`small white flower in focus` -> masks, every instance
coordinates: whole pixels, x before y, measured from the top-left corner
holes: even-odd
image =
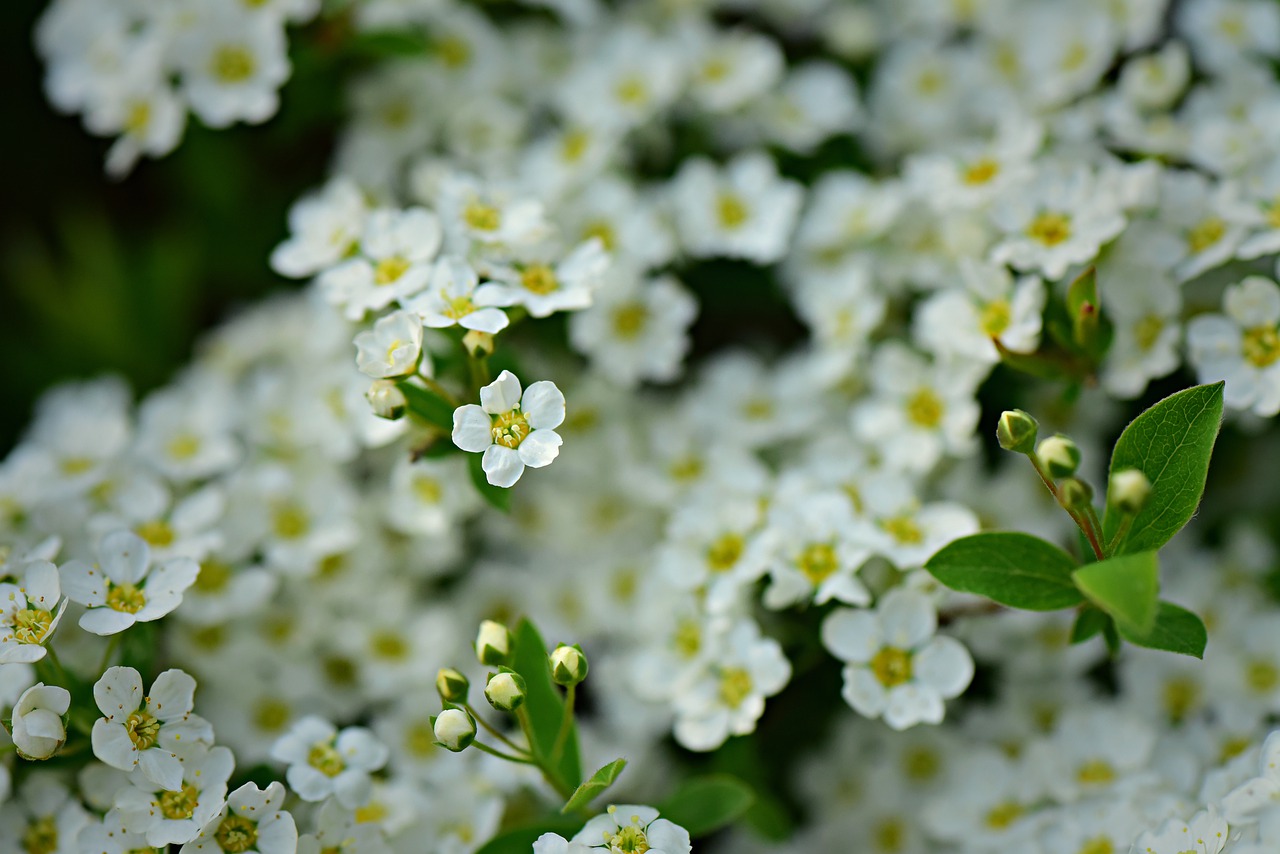
[[[70,694],[65,688],[38,683],[25,691],[14,706],[10,728],[13,741],[20,756],[29,760],[39,760],[48,759],[56,753],[65,741],[66,733],[61,716],[67,713],[70,703]]]
[[[236,763],[231,750],[222,746],[209,748],[202,745],[183,756],[183,775],[180,789],[170,792],[139,773],[128,776],[131,785],[124,786],[116,793],[114,804],[126,832],[145,834],[147,843],[154,847],[165,847],[171,844],[183,844],[195,838],[203,826],[220,811],[225,802],[228,781]]]
[[[526,466],[540,468],[550,464],[558,454],[562,439],[555,431],[565,418],[565,400],[558,388],[550,381],[535,382],[522,394],[521,384],[514,374],[504,370],[495,381],[481,389],[481,405],[467,404],[455,410],[452,437],[455,444],[464,451],[484,454],[482,464],[488,484],[508,488],[520,479]]]
[[[406,376],[416,371],[422,351],[423,327],[416,314],[406,311],[397,311],[380,318],[371,329],[360,332],[354,338],[357,354],[356,361],[360,372],[376,379]]]
[[[937,618],[934,606],[927,594],[899,587],[884,595],[875,610],[842,609],[832,613],[822,624],[822,641],[830,652],[845,663],[843,697],[855,710],[869,718],[882,717],[894,730],[903,730],[920,723],[940,724],[945,714],[944,700],[959,696],[969,684],[974,674],[974,663],[968,651],[955,639],[935,636]]]
[[[611,852],[649,852],[653,854],[691,854],[690,834],[683,828],[666,819],[659,818],[659,811],[651,807],[638,805],[610,805],[605,813],[590,820],[570,841],[570,845],[579,845]],[[554,849],[545,848],[537,854]]]
[[[231,793],[224,808],[202,828],[198,836],[180,849],[179,854],[253,854],[295,854],[298,840],[296,825],[292,815],[282,809],[286,796],[286,788],[279,782],[273,782],[263,791],[253,783],[247,783]]]
[[[317,716],[307,716],[295,723],[289,732],[278,740],[271,751],[272,758],[289,765],[286,775],[290,788],[305,801],[321,801],[332,796],[347,808],[356,809],[367,804],[372,791],[371,773],[384,767],[390,752],[369,730],[361,727],[349,727],[339,731],[331,723]]]
[[[80,618],[79,625],[87,631],[104,636],[118,633],[139,622],[150,622],[169,614],[181,604],[184,592],[193,584],[200,570],[198,564],[188,558],[174,558],[155,566],[151,566],[149,545],[130,531],[115,531],[102,539],[98,549],[99,562],[91,566],[81,561],[73,561],[61,567],[60,573],[68,598],[89,608]]]
[[[64,603],[58,570],[53,564],[43,560],[33,560],[20,565],[13,573],[19,579],[18,583],[0,583],[0,665],[20,662],[31,663],[44,659],[46,652],[44,645],[56,629],[65,609],[59,605]]]
[[[331,304],[343,307],[348,320],[360,320],[368,310],[381,310],[396,300],[413,295],[425,287],[429,279],[434,259],[442,241],[441,227],[436,215],[422,207],[413,207],[403,210],[381,209],[368,214],[361,237],[359,254],[323,272],[317,280],[319,288]]]
[[[600,237],[591,237],[575,248],[559,262],[553,263],[543,260],[530,260],[494,269],[493,275],[496,282],[488,287],[494,303],[502,306],[523,305],[533,318],[544,318],[557,311],[573,311],[586,308],[591,305],[594,292],[610,261]]]
[[[479,286],[477,273],[463,257],[449,255],[439,259],[433,269],[426,289],[412,298],[401,301],[401,305],[420,316],[423,325],[432,328],[445,328],[456,325],[468,330],[475,330],[495,334],[508,326],[509,318],[498,306],[496,286],[488,283]]]

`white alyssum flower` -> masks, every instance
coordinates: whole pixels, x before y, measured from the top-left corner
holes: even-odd
[[[1280,412],[1280,287],[1275,282],[1260,276],[1250,276],[1226,289],[1223,298],[1224,314],[1207,314],[1194,317],[1187,326],[1187,340],[1190,358],[1202,383],[1225,380],[1225,402],[1230,408],[1250,410],[1261,417],[1270,417]]]
[[[295,854],[299,837],[293,815],[282,809],[287,794],[284,785],[278,781],[271,783],[264,791],[253,783],[247,783],[232,792],[222,810],[203,827],[195,839],[183,845],[178,854]]]
[[[188,558],[173,558],[155,566],[151,564],[150,549],[146,541],[129,531],[116,531],[104,537],[98,547],[99,562],[91,566],[81,561],[73,561],[60,568],[62,583],[70,600],[88,607],[78,623],[84,630],[103,636],[121,632],[138,622],[150,622],[169,614],[182,602],[183,592],[193,584],[200,570],[198,564]]]
[[[872,554],[870,544],[873,540],[865,531],[865,523],[854,518],[849,501],[845,496],[829,492],[814,492],[780,502],[771,513],[768,525],[762,535],[762,547],[769,555],[768,570],[771,582],[762,599],[766,607],[778,609],[810,601],[820,605],[833,599],[849,605],[868,605],[871,600],[870,594],[857,576],[857,572]]]
[[[721,256],[744,259],[759,264],[769,264],[780,260],[786,252],[803,198],[803,189],[796,183],[779,177],[773,160],[761,151],[738,155],[722,171],[703,157],[687,160],[673,181],[672,199],[679,228],[679,236],[688,252],[695,257]]]
[[[666,819],[661,819],[658,810],[646,805],[609,805],[605,814],[592,818],[570,841],[553,833],[544,834],[535,841],[533,848],[535,854],[577,854],[593,850],[601,850],[618,854],[625,852],[651,852],[655,854],[691,854],[690,834],[683,828]]]
[[[323,718],[310,715],[296,722],[287,734],[277,741],[272,750],[272,759],[288,764],[286,775],[290,788],[305,801],[321,801],[333,796],[345,807],[355,809],[366,805],[372,790],[371,773],[384,767],[390,752],[369,730],[361,727],[349,727],[339,730]]]
[[[1220,854],[1230,839],[1227,821],[1211,808],[1199,812],[1187,822],[1176,819],[1169,819],[1156,831],[1148,831],[1141,834],[1131,847],[1130,854]]]
[[[350,177],[338,176],[321,189],[304,197],[292,206],[288,216],[290,236],[273,250],[270,260],[272,268],[283,276],[302,278],[313,275],[336,264],[349,254],[357,250],[368,209],[364,195],[357,184]]]
[[[967,650],[953,638],[935,635],[938,620],[933,603],[925,593],[898,587],[883,596],[874,610],[839,609],[823,621],[822,637],[825,647],[845,663],[843,698],[859,713],[871,718],[882,717],[892,729],[902,730],[920,723],[940,724],[945,714],[944,700],[960,696],[973,677],[974,663]]]
[[[423,327],[417,315],[408,311],[397,311],[378,319],[372,328],[356,334],[353,342],[357,350],[356,362],[360,371],[368,376],[378,379],[407,376],[418,370],[422,355]]]
[[[184,757],[181,787],[175,791],[168,790],[149,780],[142,774],[133,774],[128,778],[131,785],[122,787],[116,794],[114,802],[123,828],[128,832],[144,834],[149,845],[156,847],[185,843],[195,839],[202,827],[218,814],[225,803],[228,781],[235,765],[234,756],[229,748],[221,746],[209,748],[199,745]]]
[[[59,572],[53,564],[44,560],[31,560],[19,565],[14,572],[17,581],[0,583],[0,665],[22,662],[31,663],[41,660],[46,654],[45,644],[55,631],[65,609],[65,599],[62,594]]]
[[[212,744],[213,732],[209,722],[192,713],[196,681],[182,670],[173,669],[162,672],[144,695],[141,675],[131,667],[116,666],[107,669],[94,687],[94,699],[103,716],[94,723],[91,736],[94,755],[107,765],[125,771],[137,768],[147,779],[169,791],[181,791],[183,772],[181,754],[201,743]]]
[[[441,226],[435,214],[420,206],[403,210],[381,209],[371,212],[366,219],[360,241],[358,254],[323,272],[317,280],[318,286],[330,303],[343,307],[348,320],[360,320],[368,310],[379,311],[395,301],[415,294],[427,285],[432,269],[431,263],[440,247],[442,239]]]
[[[558,311],[573,311],[586,308],[591,305],[593,294],[610,260],[599,237],[592,237],[578,246],[560,261],[552,263],[542,260],[522,261],[509,266],[497,266],[492,273],[494,282],[488,286],[488,297],[498,306],[522,305],[527,309],[531,317],[542,318]]]
[[[477,273],[466,259],[455,255],[446,255],[436,262],[425,290],[410,298],[401,300],[401,305],[420,316],[423,325],[430,328],[446,328],[456,325],[466,329],[495,334],[508,326],[509,318],[501,308],[496,307],[499,303],[497,287],[490,283],[480,285]]]
[[[66,738],[66,732],[62,720],[70,705],[70,693],[60,686],[46,685],[41,682],[27,689],[13,707],[10,725],[10,734],[20,756],[29,760],[41,760],[50,758],[60,749]]]
[[[558,455],[562,439],[555,430],[565,419],[565,399],[555,384],[549,381],[535,382],[522,392],[520,381],[512,373],[504,370],[495,381],[481,389],[481,405],[466,404],[455,410],[452,437],[455,444],[464,451],[484,454],[482,464],[488,483],[508,488],[520,479],[526,466],[537,468],[549,465]]]

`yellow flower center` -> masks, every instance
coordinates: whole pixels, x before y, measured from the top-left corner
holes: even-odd
[[[92,468],[94,464],[92,459],[85,457],[68,457],[61,460],[60,467],[63,473],[72,476],[84,473]]]
[[[1077,773],[1077,781],[1083,785],[1104,785],[1114,781],[1117,775],[1111,764],[1101,759],[1092,759],[1079,766]]]
[[[1280,195],[1278,195],[1269,204],[1264,206],[1263,210],[1266,218],[1267,225],[1274,229],[1280,229]]]
[[[906,826],[902,819],[894,816],[879,820],[874,826],[872,833],[873,844],[875,851],[885,854],[897,854],[904,849],[906,841]]]
[[[445,36],[435,43],[436,54],[445,66],[452,69],[458,69],[466,66],[470,61],[472,53],[470,45],[462,39],[456,36]]]
[[[1079,850],[1078,854],[1115,854],[1115,849],[1111,840],[1107,837],[1100,836],[1086,841]]]
[[[1071,219],[1067,214],[1049,211],[1045,211],[1037,215],[1028,226],[1026,232],[1028,236],[1046,246],[1051,247],[1064,242],[1071,237]]]
[[[1253,660],[1246,665],[1245,678],[1246,683],[1250,689],[1259,694],[1267,694],[1273,692],[1280,683],[1280,672],[1274,664],[1265,660]]]
[[[404,745],[408,753],[416,757],[421,758],[434,755],[437,750],[434,731],[429,721],[423,720],[412,724],[405,732]]]
[[[1196,703],[1200,693],[1198,683],[1188,678],[1179,678],[1175,677],[1166,681],[1163,687],[1162,697],[1165,708],[1171,722],[1177,723],[1183,720]]]
[[[529,434],[531,430],[526,415],[517,408],[492,418],[491,434],[493,443],[512,449],[517,448]]]
[[[49,611],[42,609],[24,609],[16,612],[13,618],[14,638],[18,643],[27,644],[40,644],[48,634],[52,625],[53,617]]]
[[[973,186],[984,184],[993,179],[1000,171],[999,163],[991,158],[981,158],[966,166],[962,174],[963,183]]]
[[[995,806],[989,810],[985,818],[985,824],[990,828],[996,830],[1005,830],[1024,814],[1025,808],[1017,802],[1008,801]]]
[[[163,547],[171,545],[175,538],[173,529],[165,520],[157,519],[141,523],[135,527],[135,533],[152,546]]]
[[[385,286],[395,282],[408,270],[411,265],[409,261],[399,256],[392,256],[378,261],[374,268],[374,281],[376,286]]]
[[[258,840],[257,823],[240,815],[230,814],[221,821],[214,835],[215,841],[226,854],[242,854],[255,846]]]
[[[437,479],[424,475],[419,475],[413,478],[412,485],[413,492],[419,501],[426,504],[435,504],[439,503],[443,493],[440,483]]]
[[[1010,304],[1007,300],[999,299],[986,304],[983,308],[980,317],[980,325],[984,333],[991,337],[998,337],[1009,328],[1012,318],[1012,312]]]
[[[902,515],[883,520],[880,524],[882,528],[900,544],[909,545],[918,545],[924,541],[923,531],[910,515]]]
[[[446,316],[454,320],[458,320],[470,314],[476,310],[473,302],[469,296],[459,296],[446,299],[446,304],[442,313]]]
[[[752,693],[753,683],[749,672],[743,668],[731,667],[723,670],[720,678],[719,695],[723,703],[731,708],[736,708]]]
[[[644,80],[640,76],[632,75],[619,81],[615,87],[615,95],[621,103],[633,106],[641,106],[649,101],[649,90]]]
[[[1186,241],[1190,250],[1194,255],[1200,253],[1211,247],[1221,239],[1226,231],[1226,226],[1222,219],[1215,217],[1210,217],[1197,224],[1186,232]]]
[[[127,134],[138,135],[144,132],[151,122],[151,105],[145,101],[136,101],[130,105],[124,124],[124,130]]]
[[[922,782],[934,779],[940,771],[941,763],[938,754],[933,750],[921,747],[917,747],[908,751],[904,757],[904,772],[909,779]]]
[[[164,791],[159,795],[158,806],[161,813],[167,820],[178,820],[189,819],[199,805],[198,793],[194,785],[184,783],[180,791]]]
[[[1139,349],[1145,352],[1150,350],[1158,340],[1165,327],[1165,321],[1159,315],[1149,315],[1136,322],[1133,327],[1134,340]]]
[[[340,754],[331,742],[318,742],[312,746],[308,754],[307,764],[329,777],[335,777],[345,769],[345,764]]]
[[[166,449],[170,456],[179,460],[187,460],[193,457],[199,452],[201,445],[200,439],[195,435],[188,433],[183,433],[172,438],[166,445]]]
[[[927,69],[918,76],[916,85],[919,93],[926,96],[936,94],[944,88],[945,84],[945,80],[940,72],[934,69]]]
[[[53,816],[45,816],[33,820],[27,827],[21,838],[21,843],[26,854],[53,854],[58,848],[59,839],[57,825]]]
[[[232,578],[234,573],[230,565],[216,560],[208,560],[201,564],[200,570],[193,585],[197,591],[207,594],[212,594],[220,592],[226,588]]]
[[[830,543],[812,543],[800,552],[795,561],[797,569],[815,586],[822,583],[839,569],[839,562],[834,545]]]
[[[272,698],[266,698],[261,700],[256,704],[252,714],[252,722],[260,730],[267,733],[281,732],[292,717],[292,708],[283,701]]]
[[[521,273],[521,284],[527,290],[538,295],[545,295],[555,292],[559,287],[558,280],[553,269],[545,264],[533,264],[524,268]]]
[[[137,614],[146,604],[146,599],[144,591],[131,583],[111,584],[106,597],[106,606],[121,613]]]
[[[591,137],[588,132],[580,128],[576,128],[565,133],[561,141],[561,151],[562,159],[570,163],[578,162],[588,149]]]
[[[390,630],[382,630],[374,633],[371,639],[371,649],[377,657],[386,660],[401,660],[407,657],[410,648],[403,636]]]
[[[281,502],[274,508],[272,521],[275,535],[282,539],[296,539],[306,534],[310,527],[310,519],[304,509],[291,502]]]
[[[910,651],[891,647],[884,647],[873,656],[870,662],[870,669],[880,683],[886,688],[891,688],[909,681],[912,677],[912,655]]]
[[[701,648],[701,628],[695,620],[683,619],[677,626],[674,636],[674,645],[677,652],[686,659],[691,658],[697,654]]]
[[[463,220],[472,230],[490,232],[495,231],[501,226],[501,212],[495,207],[476,201],[469,202],[463,212]]]
[[[749,214],[749,209],[740,196],[730,192],[723,192],[718,196],[716,208],[718,221],[723,228],[730,230],[737,229],[747,221]]]
[[[125,722],[126,733],[134,745],[139,751],[146,750],[155,745],[161,726],[161,722],[142,708],[128,716]]]
[[[920,388],[908,400],[906,404],[906,413],[909,420],[917,426],[927,429],[933,429],[941,424],[945,409],[943,401],[931,388]]]
[[[611,854],[644,854],[650,850],[645,833],[638,825],[632,824],[619,829],[617,833],[606,839]]]
[[[647,323],[648,317],[648,310],[643,303],[633,302],[621,305],[614,310],[612,319],[614,332],[620,338],[624,340],[631,340],[636,338],[643,330]]]
[[[1242,348],[1245,359],[1256,367],[1263,368],[1275,363],[1280,357],[1280,334],[1275,326],[1257,326],[1246,330],[1242,337]]]
[[[616,247],[617,241],[615,228],[606,220],[595,220],[585,225],[582,230],[582,236],[584,240],[594,237],[600,240],[605,250],[611,251]]]
[[[713,573],[722,573],[727,571],[735,565],[741,556],[745,546],[745,539],[740,535],[733,532],[728,532],[723,534],[711,543],[708,547],[705,555],[708,566]]]
[[[242,83],[252,77],[256,69],[256,61],[252,52],[242,46],[234,45],[222,45],[214,52],[211,64],[211,70],[214,77],[223,83],[228,84]]]

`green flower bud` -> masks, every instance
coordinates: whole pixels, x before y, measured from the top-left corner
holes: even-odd
[[[1146,503],[1152,489],[1151,481],[1139,469],[1127,469],[1115,473],[1111,476],[1108,493],[1108,501],[1124,514],[1136,515]]]
[[[1081,454],[1075,443],[1069,438],[1061,434],[1057,434],[1040,442],[1035,452],[1040,463],[1054,480],[1073,475],[1080,464]]]
[[[474,741],[477,732],[475,722],[467,712],[461,709],[454,708],[445,710],[431,720],[436,739],[442,746],[451,751],[458,752],[462,751]]]
[[[481,623],[477,636],[475,647],[480,663],[489,666],[503,666],[507,664],[510,654],[511,640],[510,633],[506,626],[494,621],[486,620]]]
[[[526,683],[520,675],[511,671],[502,671],[491,675],[484,690],[485,697],[494,708],[501,711],[514,711],[524,703],[526,694]]]
[[[469,688],[469,679],[458,670],[451,668],[443,668],[438,671],[436,682],[436,686],[442,700],[447,703],[465,702]]]
[[[549,656],[549,660],[553,681],[560,685],[565,686],[575,685],[582,682],[586,678],[588,671],[588,660],[578,645],[571,646],[560,643]]]
[[[1062,506],[1068,510],[1073,511],[1083,510],[1089,506],[1093,497],[1092,487],[1087,483],[1075,477],[1068,477],[1062,481],[1059,487],[1059,500]]]
[[[393,380],[375,380],[366,393],[366,397],[370,404],[375,415],[388,420],[397,420],[403,416],[407,408],[407,400],[403,392],[397,386]]]
[[[1002,413],[998,423],[997,432],[998,442],[1003,449],[1017,453],[1030,454],[1034,450],[1038,432],[1038,423],[1032,416],[1021,410],[1009,410]]]

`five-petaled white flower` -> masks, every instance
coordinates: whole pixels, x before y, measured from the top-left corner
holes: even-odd
[[[555,384],[549,381],[535,382],[522,392],[520,381],[512,373],[504,370],[495,381],[480,390],[481,405],[467,404],[455,409],[452,437],[455,444],[464,451],[483,454],[482,466],[490,485],[509,487],[518,481],[526,466],[537,468],[547,466],[557,457],[562,440],[555,430],[565,419],[565,398]]]
[[[321,801],[332,796],[349,809],[356,809],[366,805],[372,792],[371,772],[381,769],[389,757],[389,750],[367,729],[360,727],[348,727],[339,732],[336,727],[322,718],[310,715],[298,721],[272,748],[271,755],[275,760],[289,764],[286,774],[289,785],[298,796],[307,801]]]
[[[19,662],[31,663],[43,659],[46,653],[44,644],[54,632],[64,610],[58,604],[63,602],[58,570],[49,561],[33,560],[24,564],[17,573],[20,583],[0,582],[0,665]]]
[[[174,558],[152,567],[150,560],[150,550],[146,541],[129,531],[119,530],[105,536],[98,547],[99,563],[91,566],[81,561],[73,561],[61,567],[62,585],[71,601],[87,606],[88,610],[80,618],[79,625],[87,631],[104,636],[118,633],[139,622],[150,622],[169,614],[181,604],[184,592],[193,584],[200,570],[196,562],[187,558]]]

